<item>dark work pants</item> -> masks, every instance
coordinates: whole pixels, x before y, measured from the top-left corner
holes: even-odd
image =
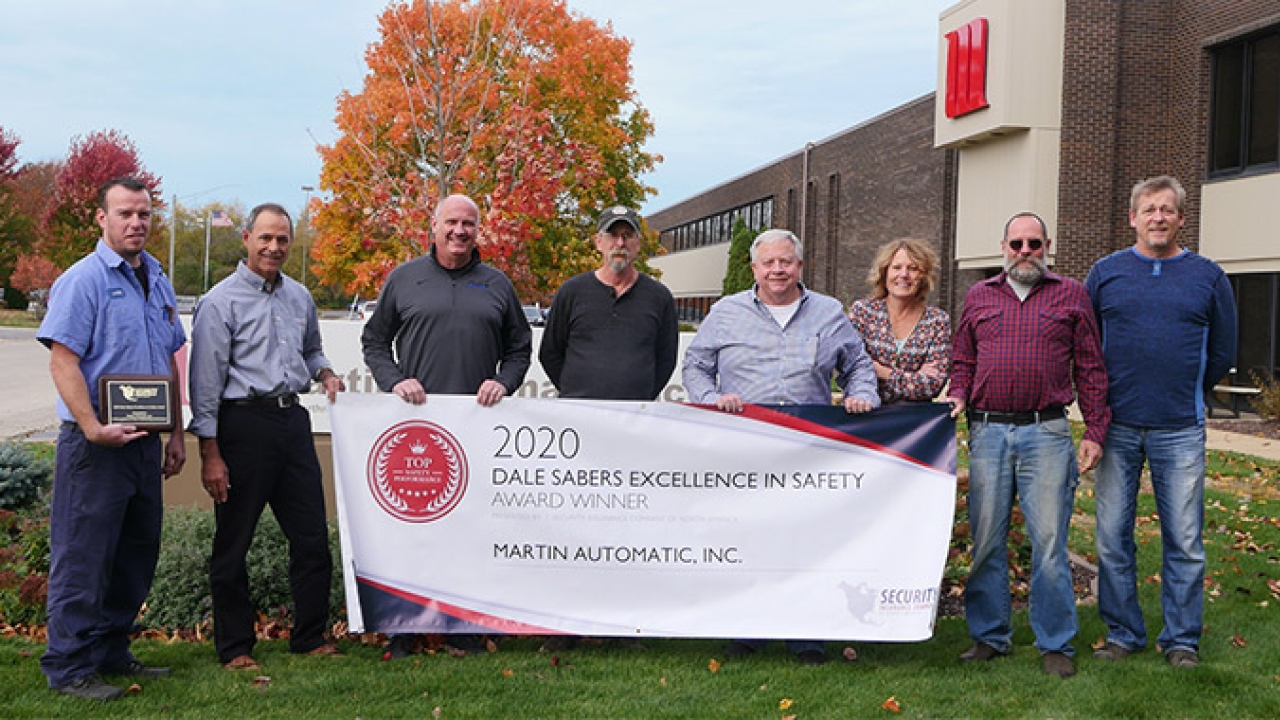
[[[332,562],[329,550],[321,474],[307,411],[298,405],[283,409],[263,406],[240,406],[225,404],[220,407],[217,442],[222,457],[228,468],[230,486],[227,501],[216,506],[216,529],[210,565],[216,652],[221,663],[253,651],[255,611],[251,603],[246,558],[262,511],[269,504],[289,544],[289,580],[295,608],[290,651],[305,654],[324,643],[323,635],[328,619]]]
[[[135,660],[129,650],[129,634],[151,586],[158,558],[163,513],[161,439],[153,434],[115,449],[90,443],[75,423],[63,423],[57,443],[54,486],[50,519],[50,573],[47,599],[48,645],[40,663],[51,687],[61,687],[89,674],[120,669]]]

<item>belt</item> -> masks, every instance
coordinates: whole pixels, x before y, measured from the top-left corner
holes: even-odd
[[[1061,406],[1056,406],[1037,411],[1015,412],[990,412],[971,408],[967,413],[970,423],[979,422],[1000,424],[1027,425],[1065,418],[1066,416],[1065,408]]]
[[[275,408],[285,409],[298,404],[298,396],[295,392],[281,395],[260,396],[232,399],[223,399],[221,403],[237,406],[245,406]]]

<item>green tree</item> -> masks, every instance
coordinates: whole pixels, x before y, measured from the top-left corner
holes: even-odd
[[[749,289],[754,286],[754,277],[750,264],[750,247],[754,239],[762,230],[753,230],[748,227],[742,217],[737,217],[732,227],[732,236],[722,294],[726,296]]]

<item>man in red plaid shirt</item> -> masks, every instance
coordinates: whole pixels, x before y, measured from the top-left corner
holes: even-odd
[[[960,656],[962,661],[987,661],[1012,651],[1007,539],[1013,500],[1018,497],[1032,544],[1031,624],[1046,672],[1066,678],[1075,674],[1071,641],[1078,629],[1073,586],[1067,552],[1067,538],[1078,475],[1098,464],[1110,418],[1107,400],[1107,381],[1092,304],[1082,283],[1047,271],[1045,259],[1051,245],[1042,219],[1031,213],[1019,213],[1007,222],[1002,243],[1005,271],[970,288],[953,344],[953,373],[949,393],[954,415],[967,412],[970,441],[970,485],[968,506],[973,540],[972,565],[965,593],[965,614],[974,645]],[[1065,408],[1077,399],[1088,429],[1076,453]]]

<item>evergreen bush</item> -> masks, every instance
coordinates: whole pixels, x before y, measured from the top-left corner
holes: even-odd
[[[21,443],[4,442],[0,444],[0,509],[18,510],[33,506],[45,496],[52,484],[53,464],[46,458],[40,457],[25,444]]]
[[[165,525],[156,576],[140,624],[148,628],[169,630],[198,628],[206,633],[212,628],[212,604],[209,585],[209,563],[215,526],[214,511],[191,508],[171,508],[166,511]],[[247,558],[251,599],[258,615],[288,624],[292,617],[288,570],[288,542],[271,512],[264,512]],[[342,582],[340,553],[336,528],[331,527],[329,535],[331,553],[334,560],[334,576],[330,591],[330,626],[345,618],[345,599]]]

